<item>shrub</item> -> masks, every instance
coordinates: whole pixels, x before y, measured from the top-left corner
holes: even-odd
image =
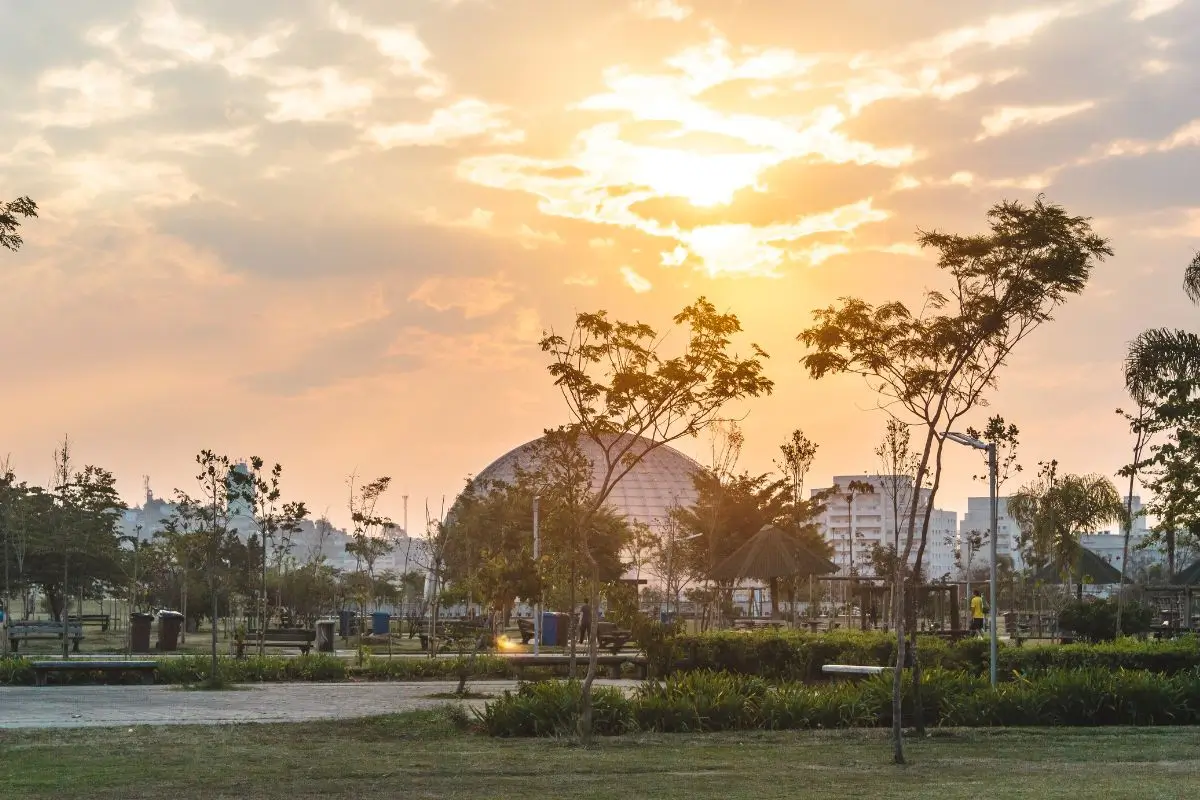
[[[992,689],[985,678],[965,672],[929,669],[922,685],[926,718],[932,726],[1008,726],[1190,725],[1200,723],[1200,670],[1164,676],[1142,671],[1092,669],[1072,671],[1056,670],[1033,677],[1020,677]],[[761,679],[742,675],[696,672],[642,685],[626,700],[608,689],[603,713],[598,699],[597,725],[603,718],[606,734],[632,730],[667,732],[705,732],[744,729],[854,728],[890,726],[892,718],[891,676],[885,674],[862,682],[809,685],[790,682],[774,686]],[[578,707],[578,683],[551,682],[509,693],[477,714],[484,730],[494,736],[557,736],[573,734]],[[905,675],[901,710],[907,724],[912,711],[911,675]]]
[[[842,631],[819,635],[793,631],[767,632],[720,632],[674,637],[680,656],[675,665],[675,672],[712,671],[758,676],[777,681],[824,681],[821,667],[832,662],[891,667],[895,656],[894,636],[887,633]],[[1015,647],[1001,643],[998,668],[1003,680],[1015,673],[1028,675],[1053,669],[1081,669],[1094,668],[1140,670],[1169,674],[1200,668],[1200,642],[1194,636],[1165,641],[1139,641],[1128,638],[1109,643]],[[976,675],[987,675],[989,663],[989,642],[983,637],[969,637],[951,645],[937,637],[918,637],[918,655],[924,668],[969,672]]]
[[[1116,637],[1116,619],[1118,603],[1116,599],[1091,599],[1071,601],[1059,613],[1059,624],[1062,629],[1072,631],[1079,637],[1090,642],[1113,641]],[[1152,612],[1148,606],[1131,600],[1126,605],[1122,617],[1122,634],[1131,635],[1146,631],[1150,627]]]
[[[480,728],[489,735],[499,737],[574,736],[581,703],[581,684],[577,681],[549,681],[535,684],[522,684],[516,692],[506,691],[502,697],[487,704],[483,710],[474,711]],[[634,722],[630,712],[631,704],[621,691],[607,687],[594,687],[592,691],[593,730],[596,735],[618,735],[634,729]]]

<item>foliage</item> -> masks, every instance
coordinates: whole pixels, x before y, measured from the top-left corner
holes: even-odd
[[[596,514],[603,508],[616,485],[648,455],[682,437],[696,435],[720,421],[721,410],[731,402],[771,393],[774,384],[762,374],[766,353],[752,343],[750,357],[743,358],[732,352],[733,338],[742,331],[737,315],[718,312],[711,302],[702,297],[675,316],[674,325],[684,329],[683,351],[669,357],[663,350],[666,339],[647,324],[611,320],[605,311],[578,314],[567,337],[552,331],[544,334],[539,346],[549,357],[548,369],[565,400],[572,422],[560,430],[568,440],[586,439],[599,450],[601,462],[588,472],[597,476],[577,509],[572,526],[586,562],[590,604],[599,608],[601,569],[588,544]],[[592,732],[591,688],[597,671],[598,642],[594,625],[590,632],[588,671],[581,688],[580,737],[587,744]]]
[[[1191,331],[1157,328],[1144,331],[1130,344],[1125,363],[1125,385],[1137,408],[1137,414],[1120,412],[1127,420],[1135,437],[1133,461],[1121,472],[1132,480],[1141,472],[1149,476],[1146,486],[1155,496],[1147,509],[1160,520],[1151,537],[1151,542],[1164,544],[1167,552],[1169,574],[1173,574],[1176,566],[1177,537],[1182,534],[1190,545],[1200,539],[1200,510],[1194,501],[1200,490],[1200,337]],[[1199,251],[1184,270],[1184,291],[1193,302],[1200,301],[1200,256]],[[1165,439],[1156,444],[1150,443],[1155,434],[1166,432]]]
[[[775,681],[826,681],[820,669],[827,664],[855,664],[886,667],[895,664],[896,640],[884,632],[838,631],[822,634],[794,631],[720,632],[675,636],[670,642],[676,653],[673,672],[718,671],[758,676]],[[1002,680],[1016,673],[1030,675],[1053,669],[1119,669],[1144,670],[1168,674],[1200,668],[1200,645],[1194,637],[1165,641],[1142,642],[1130,638],[1108,643],[1014,647],[1002,642],[999,653],[999,669]],[[918,636],[918,658],[924,665],[986,676],[988,672],[988,641],[984,638],[967,638],[951,645],[938,638]]]
[[[922,231],[918,243],[939,252],[938,267],[948,273],[949,292],[927,290],[922,307],[915,312],[899,301],[876,306],[857,298],[844,298],[839,305],[814,311],[814,324],[797,337],[811,350],[802,361],[812,378],[841,374],[859,374],[880,396],[880,406],[923,427],[924,437],[913,485],[923,488],[927,476],[932,476],[919,534],[918,554],[923,552],[941,476],[944,436],[969,411],[986,401],[985,393],[995,386],[998,373],[1018,344],[1037,327],[1050,320],[1055,309],[1085,288],[1095,263],[1112,253],[1107,242],[1093,232],[1086,218],[1068,216],[1060,206],[1046,204],[1040,195],[1031,207],[1014,201],[997,204],[988,212],[989,234],[968,236]],[[904,647],[906,591],[904,574],[893,575],[893,614],[900,649]],[[903,570],[917,541],[918,504],[912,504],[896,564]],[[894,675],[894,761],[904,761],[899,715],[900,670]]]
[[[23,239],[19,234],[19,229],[22,223],[21,219],[37,218],[38,205],[26,195],[9,202],[0,201],[0,247],[12,251],[18,251],[23,243]]]
[[[1021,541],[1029,563],[1039,567],[1051,565],[1063,576],[1073,575],[1081,552],[1080,535],[1097,529],[1109,521],[1124,521],[1125,503],[1110,480],[1100,475],[1058,475],[1056,461],[1042,464],[1037,479],[1019,490],[1008,502],[1008,511],[1021,529]]]
[[[933,668],[925,672],[922,689],[924,709],[935,725],[949,727],[1146,725],[1193,725],[1200,721],[1200,670],[1165,676],[1147,672],[1103,669],[1057,670],[1004,683],[992,690],[985,677]],[[636,730],[666,732],[705,732],[764,729],[813,729],[885,727],[893,725],[891,676],[881,675],[856,683],[838,683],[815,686],[792,683],[773,685],[753,676],[700,672],[644,684],[628,699],[612,696],[608,708],[609,733],[621,733],[633,720]],[[543,683],[487,704],[479,716],[482,728],[492,736],[562,736],[578,702],[574,683]],[[901,722],[912,716],[915,697],[911,677],[902,682]]]
[[[487,703],[483,710],[475,712],[479,727],[489,735],[500,737],[539,736],[565,737],[574,735],[582,704],[582,685],[577,682],[548,681],[521,685],[516,692],[507,691],[497,700]],[[630,702],[619,689],[608,687],[597,687],[591,697],[593,733],[600,735],[619,735],[635,728],[630,711]]]
[[[1058,621],[1060,629],[1074,632],[1079,637],[1089,642],[1112,641],[1117,637],[1117,616],[1118,602],[1114,599],[1089,599],[1072,601],[1059,611]],[[1125,603],[1121,623],[1120,634],[1131,635],[1150,629],[1152,611],[1150,607],[1136,602]]]

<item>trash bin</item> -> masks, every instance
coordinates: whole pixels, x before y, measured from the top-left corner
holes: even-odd
[[[351,634],[351,628],[354,615],[353,611],[342,609],[339,613],[339,635],[343,638],[349,638]]]
[[[541,645],[546,646],[556,645],[557,629],[557,616],[552,612],[545,612],[542,614],[541,633]]]
[[[158,634],[157,649],[162,652],[171,652],[177,650],[179,635],[184,619],[183,614],[175,611],[160,611],[158,615]]]
[[[388,636],[390,633],[390,612],[374,612],[371,614],[372,626],[372,635],[379,636]]]
[[[334,633],[338,620],[330,619],[323,619],[316,622],[316,648],[317,652],[329,653],[334,652]]]
[[[152,614],[141,612],[134,612],[130,616],[131,651],[137,653],[150,653],[150,636],[153,618]]]

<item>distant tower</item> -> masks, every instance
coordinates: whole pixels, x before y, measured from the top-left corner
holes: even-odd
[[[145,494],[145,501],[146,507],[150,506],[154,499],[150,485],[150,479],[148,475],[143,475],[143,482]]]
[[[231,491],[235,486],[241,487],[241,493],[229,502],[228,511],[231,518],[240,517],[253,517],[253,485],[249,482],[250,472],[247,462],[240,460],[231,469],[231,473],[237,473],[240,479],[236,480],[232,475],[226,480]]]

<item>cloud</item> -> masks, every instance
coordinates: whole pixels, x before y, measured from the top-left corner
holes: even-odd
[[[1182,4],[1182,0],[1136,0],[1134,7],[1130,13],[1130,17],[1137,21],[1144,21],[1156,16],[1168,12]]]
[[[440,312],[458,310],[468,319],[489,316],[508,305],[515,297],[512,285],[502,278],[447,278],[436,276],[426,280],[409,295],[409,301],[422,303]]]
[[[692,9],[676,0],[634,0],[632,6],[635,13],[647,19],[664,19],[678,22],[682,21],[692,14]]]
[[[524,133],[511,125],[502,115],[506,109],[474,98],[468,98],[456,102],[450,106],[435,110],[429,120],[423,123],[401,123],[390,125],[375,125],[367,131],[367,138],[384,148],[446,146],[471,138],[486,136],[494,144],[510,144],[523,141]]]
[[[416,95],[423,99],[435,99],[443,96],[447,90],[447,78],[431,68],[432,54],[411,25],[379,26],[369,24],[361,17],[347,11],[335,2],[330,7],[330,20],[334,28],[345,33],[359,36],[375,45],[379,53],[388,59],[393,76],[417,81]]]
[[[620,273],[628,287],[638,294],[649,292],[653,287],[650,281],[638,273],[631,266],[625,265],[620,268]]]
[[[1092,101],[1082,101],[1071,105],[1027,107],[1003,107],[983,118],[981,122],[982,130],[977,137],[977,141],[1007,133],[1015,129],[1032,125],[1043,125],[1094,108],[1096,104]]]
[[[38,91],[59,101],[52,106],[21,114],[21,118],[39,127],[61,126],[85,128],[147,113],[153,109],[154,93],[137,85],[134,76],[112,65],[97,61],[91,61],[81,67],[53,69],[43,74],[38,81]]]

